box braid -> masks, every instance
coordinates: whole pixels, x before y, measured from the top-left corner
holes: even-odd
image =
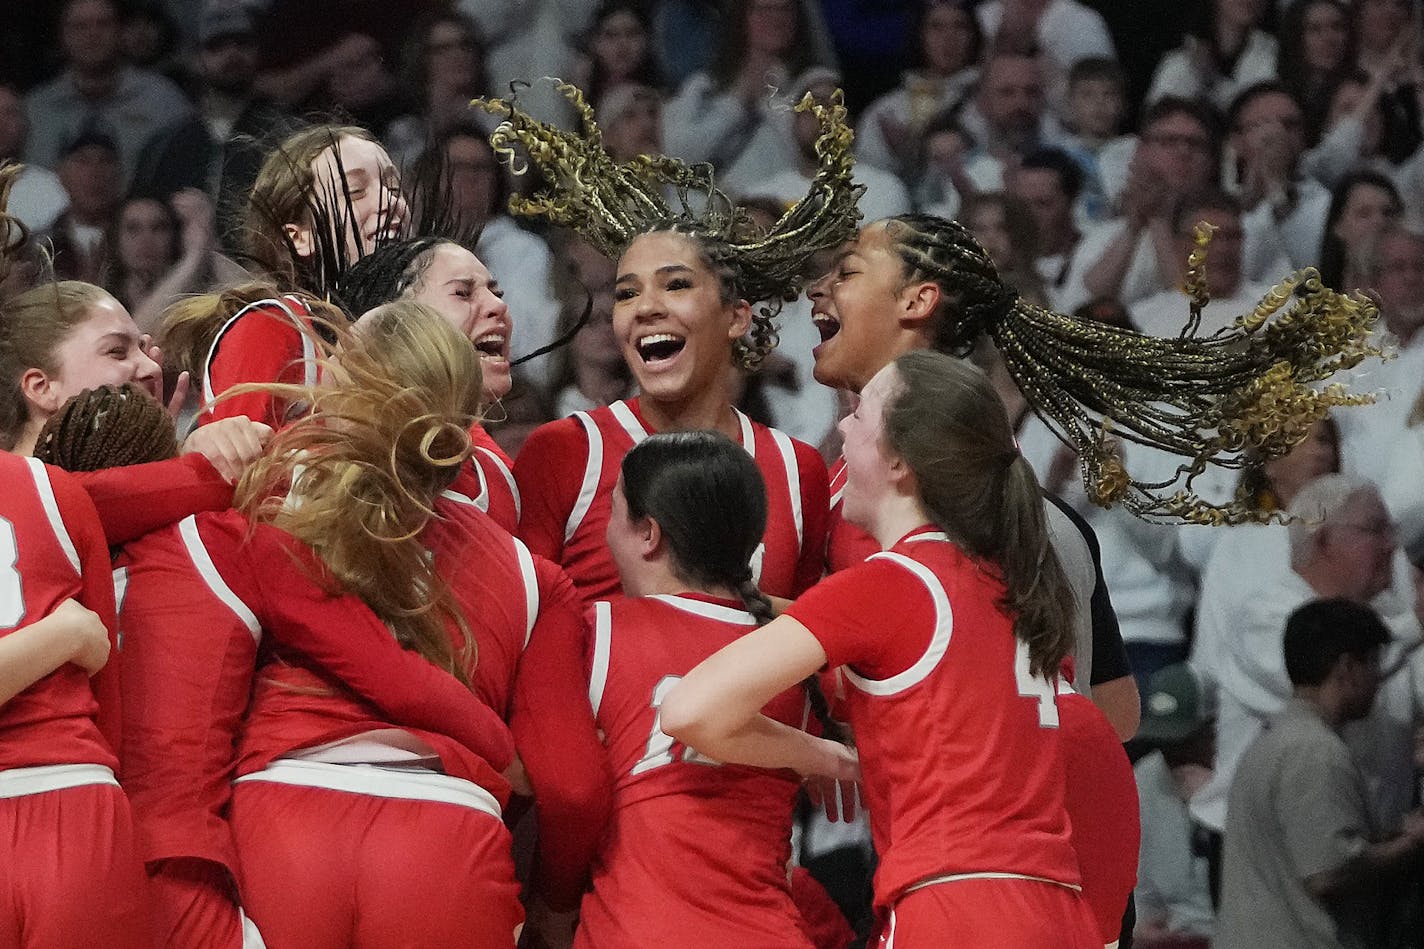
[[[132,382],[121,386],[107,385],[85,390],[68,400],[45,424],[36,443],[34,456],[41,461],[71,471],[92,471],[169,459],[177,455],[175,426],[163,406],[141,387]]]
[[[987,334],[1032,408],[1064,443],[1077,450],[1088,496],[1106,507],[1119,502],[1141,518],[1229,524],[1270,518],[1239,498],[1223,505],[1211,505],[1192,493],[1192,481],[1208,464],[1247,469],[1288,453],[1332,407],[1367,403],[1371,397],[1348,394],[1340,384],[1315,385],[1381,351],[1367,342],[1378,308],[1360,293],[1341,294],[1324,287],[1313,267],[1288,276],[1235,325],[1208,336],[1197,335],[1200,313],[1207,300],[1204,271],[1210,228],[1200,226],[1186,284],[1190,304],[1186,325],[1180,337],[1163,338],[1059,314],[1024,301],[1000,280],[990,257],[962,224],[930,215],[908,214],[887,219],[886,232],[906,268],[906,280],[930,279],[942,289],[942,300],[933,331],[933,348],[963,356]],[[1145,483],[1129,476],[1113,435],[1184,457],[1173,479]]]

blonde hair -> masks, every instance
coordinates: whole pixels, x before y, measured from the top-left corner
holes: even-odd
[[[473,451],[469,431],[478,416],[482,384],[478,356],[471,344],[432,309],[410,302],[392,302],[376,309],[354,329],[338,323],[327,327],[338,336],[334,356],[323,361],[324,382],[314,387],[274,384],[237,386],[230,392],[262,391],[311,406],[308,414],[279,432],[267,455],[251,467],[238,485],[234,504],[256,522],[270,523],[309,545],[343,588],[359,596],[393,631],[398,641],[468,683],[475,661],[475,645],[454,595],[436,571],[419,535],[435,516],[434,501],[452,482]],[[457,649],[446,624],[454,622],[464,642]]]

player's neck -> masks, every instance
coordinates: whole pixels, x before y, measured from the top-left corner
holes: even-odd
[[[657,401],[641,396],[638,402],[639,411],[653,432],[662,432],[711,430],[719,432],[741,443],[741,426],[728,394],[720,387],[710,387],[709,389],[678,401]]]

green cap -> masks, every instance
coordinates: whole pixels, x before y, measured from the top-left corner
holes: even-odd
[[[1187,663],[1179,663],[1161,669],[1150,677],[1142,705],[1141,724],[1137,735],[1137,739],[1169,744],[1182,741],[1189,737],[1211,718],[1201,685],[1195,673]]]

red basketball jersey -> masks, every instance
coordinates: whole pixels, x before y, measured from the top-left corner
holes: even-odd
[[[592,606],[593,628],[588,695],[605,738],[615,779],[615,810],[596,864],[592,892],[584,898],[576,944],[582,947],[667,946],[810,947],[800,929],[787,878],[792,807],[800,780],[793,772],[721,765],[672,740],[659,729],[659,705],[673,685],[702,660],[755,627],[755,619],[738,604],[690,594],[598,601]],[[793,688],[775,697],[764,710],[772,718],[799,728],[805,727],[810,708],[803,689]]]
[[[200,417],[202,423],[224,418],[242,416],[277,427],[285,423],[288,406],[267,393],[250,393],[233,397],[214,405],[214,400],[233,386],[245,383],[288,383],[314,385],[317,379],[316,348],[308,330],[311,313],[299,297],[288,295],[252,303],[238,311],[221,327],[206,356],[201,384],[204,410]]]
[[[470,431],[474,449],[471,457],[449,489],[450,494],[465,499],[487,514],[502,528],[512,534],[516,532],[520,515],[520,498],[509,458],[478,422]]]
[[[97,764],[118,769],[113,749],[119,738],[118,675],[119,647],[115,634],[114,595],[107,545],[93,503],[69,474],[33,459],[0,452],[0,585],[0,637],[46,617],[70,597],[99,615],[111,632],[110,665],[92,680],[81,667],[68,662],[0,706],[0,770],[60,764]]]
[[[831,465],[829,486],[830,496],[830,508],[827,550],[827,573],[834,573],[864,562],[867,558],[881,549],[873,537],[857,526],[846,521],[843,516],[842,502],[848,476],[844,457],[840,457]]]
[[[906,889],[924,881],[959,874],[1013,874],[1076,886],[1079,878],[1064,802],[1064,776],[1054,684],[1029,672],[1028,650],[1014,637],[1011,622],[996,606],[1004,588],[990,567],[972,561],[940,533],[928,528],[912,532],[888,551],[828,578],[787,610],[821,642],[831,666],[846,665],[847,703],[864,773],[863,787],[880,861],[875,880],[875,905],[887,910]]]
[[[519,534],[535,552],[561,564],[587,601],[619,594],[619,577],[605,541],[613,491],[625,453],[651,434],[634,398],[543,425],[532,434],[516,460],[515,473],[523,503]],[[755,460],[765,481],[768,503],[768,527],[752,567],[762,591],[781,597],[794,598],[820,578],[823,568],[828,505],[825,464],[814,448],[752,421],[738,411],[741,444]]]

